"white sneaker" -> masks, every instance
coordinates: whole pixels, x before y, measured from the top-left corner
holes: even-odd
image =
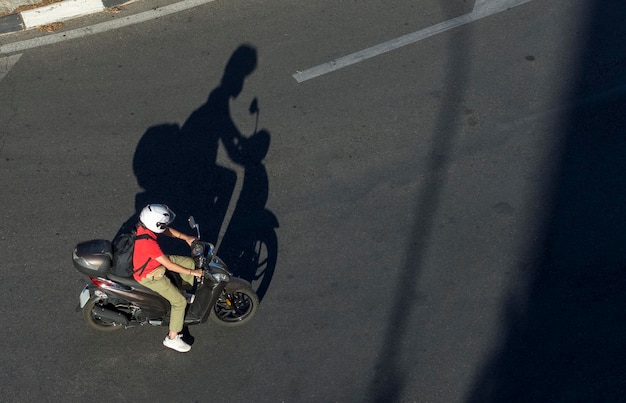
[[[179,352],[186,352],[190,351],[191,347],[191,346],[184,341],[183,342],[182,338],[180,334],[173,339],[170,339],[169,336],[166,336],[163,342],[163,345],[167,347],[175,350]]]

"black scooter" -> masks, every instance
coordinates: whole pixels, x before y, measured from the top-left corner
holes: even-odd
[[[79,296],[80,303],[78,310],[82,310],[85,321],[92,328],[99,331],[113,331],[139,325],[168,326],[170,305],[168,300],[131,278],[120,277],[109,273],[113,255],[111,242],[107,240],[92,240],[77,244],[73,252],[73,262],[76,269],[90,278],[91,282],[86,285]],[[194,280],[194,293],[189,296],[184,323],[190,325],[205,323],[210,318],[220,325],[233,327],[245,324],[255,315],[259,304],[259,298],[249,282],[233,275],[222,260],[214,254],[214,245],[197,240],[191,244],[191,255],[197,268],[203,270],[203,276]],[[191,216],[188,223],[197,233],[200,239],[199,226]]]

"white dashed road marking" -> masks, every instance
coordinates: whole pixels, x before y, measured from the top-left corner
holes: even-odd
[[[517,6],[533,0],[476,0],[474,8],[472,12],[443,22],[432,26],[394,39],[351,54],[297,73],[293,74],[294,79],[300,83],[363,61],[410,44],[414,43],[452,29]]]

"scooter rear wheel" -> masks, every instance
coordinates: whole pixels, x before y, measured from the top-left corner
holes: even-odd
[[[88,326],[93,329],[98,331],[109,332],[119,330],[124,328],[124,326],[109,319],[101,317],[94,312],[94,307],[101,301],[97,298],[91,298],[82,309],[84,319]]]
[[[243,287],[231,292],[223,292],[216,302],[210,314],[211,319],[222,326],[231,327],[239,326],[245,324],[252,319],[258,309],[259,299],[257,295],[253,289],[247,287]]]

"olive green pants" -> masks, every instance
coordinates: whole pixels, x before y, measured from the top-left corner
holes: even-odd
[[[169,301],[171,306],[169,329],[170,331],[180,333],[183,328],[184,318],[187,301],[178,288],[165,275],[166,270],[164,266],[159,266],[140,282],[143,285],[158,293]],[[183,267],[190,269],[195,269],[194,261],[191,257],[177,256],[168,256],[171,261]],[[183,281],[183,286],[187,285],[192,286],[194,276],[189,274],[179,274]]]

